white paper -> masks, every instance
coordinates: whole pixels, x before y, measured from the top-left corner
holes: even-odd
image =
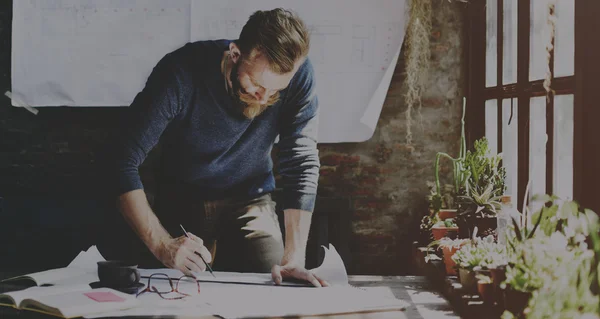
[[[331,243],[329,249],[324,246],[321,247],[325,250],[324,259],[320,266],[311,271],[318,277],[328,282],[332,286],[344,286],[348,285],[348,278],[346,269],[343,261],[341,257],[335,248]]]
[[[12,90],[16,97],[29,106],[128,106],[143,87],[152,69],[165,54],[178,48],[189,41],[190,9],[190,0],[120,0],[116,1],[96,0],[33,0],[29,1],[14,1],[13,9],[12,64]]]
[[[67,267],[75,267],[88,270],[93,271],[97,270],[97,263],[101,261],[105,261],[105,259],[98,250],[96,246],[94,245],[84,251],[80,252],[72,261]]]
[[[226,283],[254,284],[259,285],[274,285],[272,278],[270,273],[262,274],[264,273],[242,273],[222,272],[214,271],[215,277],[212,276],[209,272],[195,273],[197,280],[201,282]],[[174,279],[180,278],[183,274],[180,270],[163,268],[161,269],[139,269],[142,281],[146,278],[155,273],[163,273]],[[284,282],[283,285],[301,286],[302,284]]]
[[[206,295],[207,302],[217,311],[219,316],[226,318],[255,318],[336,314],[366,311],[403,310],[408,306],[407,302],[393,298],[384,298],[378,293],[373,294],[365,290],[350,286],[338,286],[322,288],[306,287],[260,286],[240,285],[236,287],[226,287],[229,285],[213,285],[207,287],[203,286],[203,291]]]
[[[164,300],[154,293],[144,293],[139,296],[140,306],[128,310],[85,317],[90,318],[105,316],[115,317],[132,316],[190,316],[215,315],[226,318],[269,317],[335,314],[365,311],[402,310],[408,306],[407,302],[383,294],[349,286],[347,273],[342,259],[333,245],[328,248],[322,247],[325,251],[323,263],[312,271],[317,275],[331,283],[330,287],[321,288],[302,286],[290,282],[279,287],[274,284],[269,273],[246,273],[214,272],[216,279],[208,272],[195,274],[200,282],[200,294],[191,296],[181,300]],[[172,278],[178,278],[183,275],[180,271],[172,269],[139,269],[142,277],[147,277],[155,273],[163,273]],[[156,280],[150,283],[160,291],[170,291],[170,286],[167,280]],[[194,291],[196,283],[192,280],[184,280],[179,285],[192,285],[185,288],[186,292]],[[147,285],[147,278],[143,278],[142,283]]]
[[[370,291],[350,286],[337,286],[325,288],[235,284],[228,284],[205,282],[200,282],[201,293],[179,300],[163,300],[157,294],[149,293],[141,294],[138,298],[140,305],[133,309],[96,315],[86,316],[88,318],[108,316],[112,317],[133,316],[169,316],[173,315],[188,316],[214,315],[225,318],[256,318],[290,316],[335,314],[368,311],[403,310],[410,304],[375,291]],[[161,291],[168,291],[170,287],[167,281],[158,281],[151,284]],[[175,292],[166,296],[176,296]]]
[[[344,263],[341,257],[333,245],[329,244],[330,248],[322,247],[325,251],[323,263],[320,266],[312,270],[318,277],[326,281],[333,286],[341,286],[348,285],[348,278]],[[275,285],[273,281],[270,273],[246,273],[224,272],[215,271],[213,276],[207,271],[200,273],[195,273],[196,278],[201,282],[228,283],[252,284],[265,285]],[[174,279],[179,278],[184,275],[181,271],[174,269],[163,268],[159,269],[139,269],[140,274],[144,279],[156,273],[162,273]],[[282,286],[307,286],[309,283],[305,284],[283,281]]]
[[[368,127],[374,132],[377,125],[382,108],[384,102],[395,70],[401,49],[401,46],[399,46],[390,65],[387,69],[381,82],[376,91],[373,95],[370,102],[363,115],[360,121]]]
[[[282,7],[295,10],[307,24],[311,32],[311,50],[309,55],[315,68],[320,111],[318,142],[325,143],[365,141],[372,136],[389,86],[389,74],[395,67],[399,48],[403,42],[405,25],[405,0],[228,0],[118,0],[114,1],[94,0],[32,0],[16,1],[13,6],[12,87],[14,97],[31,106],[128,106],[143,86],[152,69],[161,57],[191,41],[222,38],[237,39],[241,30],[251,13],[259,9]]]
[[[96,246],[92,246],[86,251],[80,252],[68,266],[63,268],[58,268],[29,274],[6,279],[2,281],[12,281],[27,278],[33,279],[37,286],[47,284],[66,286],[69,285],[88,284],[99,280],[97,273],[97,262],[106,260],[99,252]]]

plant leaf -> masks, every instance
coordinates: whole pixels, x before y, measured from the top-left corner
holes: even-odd
[[[543,218],[544,210],[542,209],[540,213],[539,217],[534,227],[531,232],[528,236],[528,238],[532,238],[532,237],[536,231],[541,222],[542,218]]]
[[[523,241],[523,237],[522,236],[520,227],[519,227],[517,222],[515,218],[513,217],[511,217],[512,222],[515,229],[515,234],[516,236],[518,241],[521,242]]]

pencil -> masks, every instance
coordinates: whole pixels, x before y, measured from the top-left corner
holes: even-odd
[[[205,264],[207,268],[213,277],[216,278],[216,277],[213,272],[212,268],[210,266],[204,259],[201,254],[200,254],[197,252],[195,252],[202,260]],[[186,237],[190,238],[190,237],[187,232],[181,224],[180,225],[180,226],[184,233]]]

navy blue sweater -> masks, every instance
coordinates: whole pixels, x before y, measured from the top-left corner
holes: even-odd
[[[220,69],[221,58],[229,46],[230,40],[191,42],[163,57],[153,69],[142,91],[137,94],[130,107],[125,131],[116,149],[117,194],[143,188],[138,169],[151,149],[161,140],[162,151],[160,170],[160,182],[185,184],[196,189],[198,198],[209,200],[233,197],[246,197],[259,196],[275,190],[271,152],[277,136],[279,135],[278,149],[279,169],[283,191],[283,200],[279,202],[283,209],[300,209],[313,212],[316,195],[320,163],[317,150],[318,100],[315,91],[314,69],[308,59],[299,69],[286,89],[280,92],[280,100],[251,121],[244,117],[226,90],[224,77]]]

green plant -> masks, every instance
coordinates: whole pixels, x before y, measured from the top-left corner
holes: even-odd
[[[520,220],[513,219],[513,238],[509,240],[508,263],[506,270],[506,280],[501,286],[533,294],[526,311],[527,319],[556,318],[597,318],[600,313],[599,279],[600,267],[600,226],[596,212],[581,208],[575,201],[563,201],[555,196],[545,195],[533,196],[532,200],[543,204],[531,216],[531,225],[527,225],[527,217]],[[524,215],[528,215],[531,208],[524,203]],[[511,313],[505,313],[502,318],[512,318]],[[526,191],[525,201],[529,198]]]
[[[496,215],[497,211],[501,207],[500,200],[506,189],[505,181],[506,173],[505,168],[500,165],[501,161],[501,155],[490,156],[487,139],[485,137],[475,141],[474,152],[467,151],[464,160],[464,169],[466,173],[465,191],[463,195],[458,196],[459,210],[459,214],[462,218],[481,217],[492,217]]]
[[[453,257],[454,261],[463,268],[470,269],[476,268],[485,269],[495,268],[496,267],[507,264],[507,256],[505,246],[496,243],[493,236],[487,236],[483,238],[479,238],[474,235],[472,239],[467,240],[467,244],[463,245],[459,251]]]
[[[406,36],[406,78],[405,80],[407,88],[406,98],[407,112],[406,110],[407,130],[406,137],[408,146],[412,144],[412,112],[417,106],[420,114],[422,103],[421,97],[426,88],[426,84],[425,80],[429,71],[431,54],[430,47],[430,38],[432,27],[432,7],[431,0],[412,0],[407,2],[409,16],[407,25]]]
[[[490,184],[481,194],[476,189],[472,189],[470,196],[460,196],[461,208],[459,215],[463,217],[494,217],[501,206],[500,201],[500,196],[494,195],[494,185]]]
[[[447,219],[436,222],[433,227],[457,227],[457,225],[453,218],[447,218]]]
[[[468,244],[463,246],[452,256],[452,260],[460,267],[466,269],[471,270],[481,264],[485,257],[485,252],[480,248],[472,244]]]
[[[600,310],[600,300],[599,296],[591,291],[590,287],[594,279],[589,270],[592,266],[593,262],[589,255],[582,254],[575,258],[568,260],[561,264],[556,271],[555,280],[547,281],[544,286],[534,293],[529,305],[527,319],[560,318],[584,318],[583,314],[598,314]]]
[[[489,184],[493,185],[492,190],[494,196],[499,196],[503,195],[506,189],[505,181],[506,175],[506,169],[501,166],[502,154],[491,156],[487,138],[484,137],[474,142],[474,152],[466,151],[464,162],[465,168],[469,173],[466,185],[466,191],[468,196],[473,190],[478,193],[482,193],[487,189]]]
[[[436,191],[435,184],[431,182],[426,182],[430,192],[426,198],[429,205],[429,209],[434,213],[438,212],[442,209],[452,209],[456,208],[455,199],[455,195],[453,185],[447,184],[442,188],[441,192]]]
[[[434,165],[435,179],[435,190],[431,190],[432,195],[445,198],[445,205],[440,206],[440,208],[454,209],[457,208],[456,197],[463,191],[465,183],[469,176],[469,172],[464,169],[464,161],[466,154],[465,122],[465,113],[466,101],[463,97],[461,124],[461,132],[459,156],[455,159],[446,153],[442,152],[437,153]],[[440,169],[440,162],[441,158],[445,158],[451,161],[453,166],[453,175],[454,189],[452,189],[450,185],[445,185],[444,189],[442,190],[439,173]]]
[[[431,247],[435,251],[439,251],[445,247],[450,248],[459,248],[466,244],[471,240],[467,239],[451,239],[446,237],[439,240],[433,241],[426,247],[428,252],[425,258],[426,261],[433,260],[442,260],[437,254],[429,254]]]

